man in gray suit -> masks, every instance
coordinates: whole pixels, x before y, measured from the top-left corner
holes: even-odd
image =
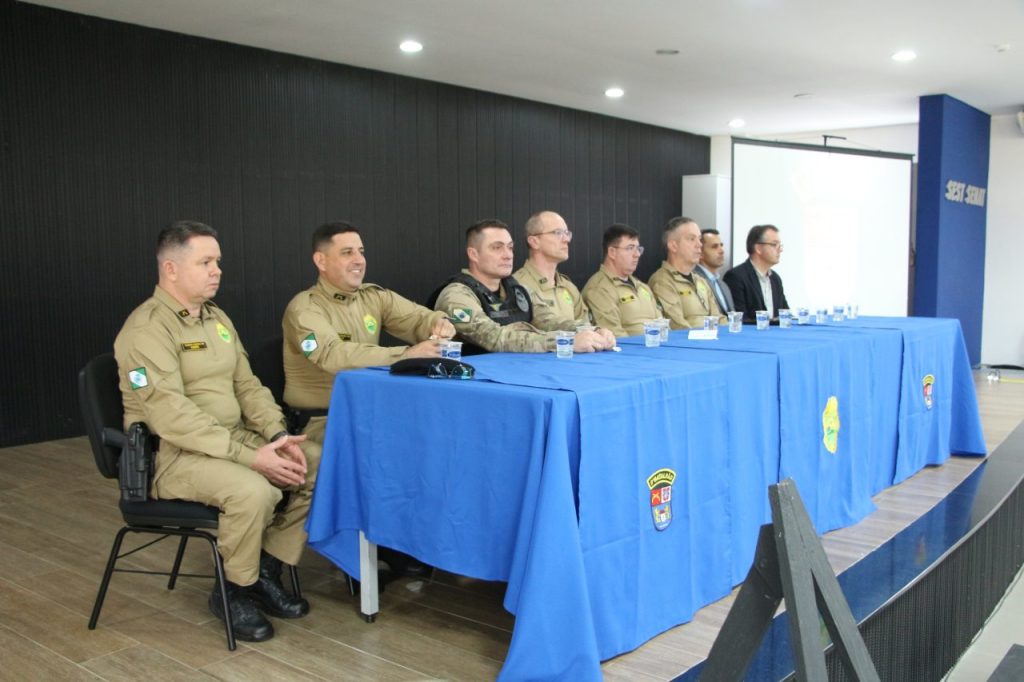
[[[724,312],[735,310],[734,302],[728,285],[717,276],[717,270],[723,266],[725,257],[724,248],[719,231],[714,228],[706,228],[701,230],[702,252],[700,263],[696,266],[699,273],[706,278],[711,285],[720,309]]]

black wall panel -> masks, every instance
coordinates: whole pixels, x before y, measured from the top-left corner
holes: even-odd
[[[108,350],[126,314],[150,293],[156,279],[153,242],[158,229],[175,218],[208,221],[220,231],[225,273],[219,300],[250,344],[279,331],[280,315],[289,298],[314,280],[308,245],[311,229],[328,219],[348,219],[361,226],[369,257],[369,279],[419,301],[464,263],[463,230],[476,219],[493,216],[509,222],[523,252],[521,225],[533,211],[549,208],[562,213],[575,233],[571,260],[562,268],[580,284],[599,266],[601,230],[616,220],[635,225],[651,250],[641,261],[639,276],[646,278],[659,265],[661,224],[680,211],[680,175],[709,172],[709,138],[525,100],[165,32],[0,0],[0,281],[4,303],[0,365],[0,446],[81,434],[75,388],[76,372],[91,355]]]

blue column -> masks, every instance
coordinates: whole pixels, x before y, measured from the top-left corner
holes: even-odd
[[[914,283],[913,314],[921,316],[949,317],[960,319],[971,365],[979,364],[980,360],[984,282],[985,242],[991,116],[947,95],[932,95],[920,98],[917,210],[916,223],[916,265]]]

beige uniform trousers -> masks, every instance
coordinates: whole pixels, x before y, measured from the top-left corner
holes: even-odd
[[[286,506],[280,511],[274,510],[283,497],[282,491],[260,474],[245,465],[195,452],[181,450],[170,444],[162,444],[157,457],[153,493],[158,499],[184,499],[197,501],[220,509],[218,532],[218,547],[223,561],[226,578],[233,583],[244,586],[257,582],[261,548],[287,564],[298,564],[306,542],[305,521],[311,501],[320,457],[320,446],[308,441],[301,444],[308,465],[305,484],[287,488],[289,496]],[[260,436],[243,428],[234,428],[231,438],[253,448],[258,448],[268,442]]]

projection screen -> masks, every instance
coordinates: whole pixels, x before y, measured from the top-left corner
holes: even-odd
[[[778,227],[784,247],[776,270],[783,280],[787,300],[792,308],[807,307],[813,311],[819,307],[856,303],[862,315],[906,315],[908,310],[912,175],[911,155],[733,138],[732,181],[732,261],[735,266],[746,259],[746,236],[751,226],[768,223]]]

